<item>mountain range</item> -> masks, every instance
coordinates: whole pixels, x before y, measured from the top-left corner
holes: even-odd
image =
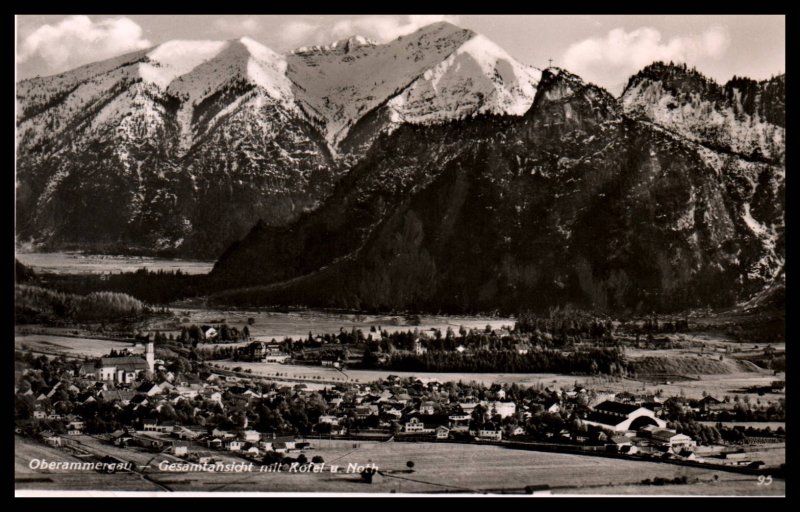
[[[283,56],[248,38],[229,41],[173,41],[57,75],[21,81],[17,88],[17,239],[46,249],[135,250],[208,258],[217,257],[230,243],[244,236],[258,218],[271,225],[284,225],[318,206],[349,167],[363,155],[378,134],[392,131],[402,124],[443,123],[477,113],[521,115],[531,106],[540,70],[520,64],[484,36],[441,22],[381,46],[357,36],[322,47],[304,48]]]
[[[484,36],[441,22],[382,45],[358,36],[281,56],[247,38],[222,42],[175,41],[54,76],[21,81],[17,89],[17,239],[50,248],[138,250],[219,259],[210,277],[216,300],[247,305],[301,304],[322,307],[464,311],[544,307],[567,302],[608,310],[645,311],[728,305],[774,288],[784,262],[785,76],[759,82],[737,77],[722,86],[686,66],[655,62],[631,78],[619,99],[559,67],[541,70],[519,63]]]

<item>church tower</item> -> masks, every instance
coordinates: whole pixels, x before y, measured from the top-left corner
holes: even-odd
[[[154,360],[155,362],[154,353],[154,344],[152,341],[148,341],[146,345],[145,357],[147,365],[147,378],[152,379],[154,375]]]

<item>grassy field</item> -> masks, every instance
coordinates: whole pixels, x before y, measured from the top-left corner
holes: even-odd
[[[24,345],[31,350],[39,352],[64,354],[68,356],[82,357],[80,356],[99,357],[109,353],[113,349],[117,350],[126,349],[134,353],[144,353],[144,346],[134,347],[133,343],[89,338],[48,335],[15,335],[15,348],[22,349]]]
[[[494,383],[515,383],[526,386],[540,384],[552,387],[570,386],[576,383],[606,382],[606,379],[583,376],[575,376],[546,373],[534,374],[492,373],[477,373],[409,372],[382,370],[356,370],[348,369],[343,371],[328,367],[314,366],[291,365],[275,363],[259,363],[224,361],[214,361],[213,364],[225,369],[240,367],[244,370],[251,370],[252,375],[259,376],[271,377],[278,373],[285,377],[312,380],[316,377],[326,380],[346,382],[358,382],[365,383],[384,379],[390,375],[396,375],[400,377],[415,377],[425,382],[434,381],[445,382],[449,381],[478,382],[487,385]]]
[[[338,334],[342,328],[349,331],[353,328],[360,329],[368,336],[371,327],[380,328],[389,332],[418,329],[422,331],[434,328],[445,330],[450,327],[457,332],[461,326],[470,329],[484,329],[487,324],[494,328],[505,326],[514,327],[514,318],[420,315],[420,325],[410,325],[405,317],[394,315],[367,315],[336,313],[319,311],[280,312],[257,310],[233,310],[193,307],[173,306],[174,319],[155,319],[148,322],[143,328],[150,331],[159,330],[166,332],[179,333],[181,326],[226,323],[241,330],[247,324],[253,339],[267,341],[272,339],[281,340],[288,337],[296,338],[306,338],[310,331],[313,335]],[[247,323],[250,317],[255,322],[251,325]]]
[[[762,484],[754,477],[740,475],[738,478],[734,477],[728,479],[716,481],[712,479],[704,478],[699,482],[688,485],[666,485],[662,486],[648,485],[621,485],[595,488],[562,490],[555,494],[570,495],[606,495],[610,494],[624,496],[640,495],[681,496],[772,496],[780,497],[785,495],[785,480],[774,480],[767,486]]]
[[[31,460],[35,458],[58,462],[84,462],[89,460],[75,456],[62,449],[52,448],[34,441],[19,436],[15,436],[14,470],[16,490],[76,490],[83,489],[99,491],[157,491],[162,490],[160,486],[144,479],[139,475],[127,472],[108,474],[94,471],[32,470],[29,465]]]
[[[133,343],[97,339],[48,335],[15,335],[15,348],[20,349],[24,346],[31,350],[38,352],[64,354],[68,356],[83,357],[81,356],[100,357],[108,353],[113,349],[117,350],[126,349],[134,353],[144,353],[144,346],[134,347]]]
[[[270,473],[257,471],[246,473],[170,472],[155,470],[145,472],[148,478],[176,491],[258,492],[411,493],[492,493],[519,492],[529,485],[548,485],[554,493],[587,492],[593,494],[628,494],[635,490],[639,493],[660,492],[670,489],[638,486],[642,479],[686,477],[694,484],[674,486],[675,494],[783,494],[784,482],[776,480],[771,487],[743,486],[744,481],[755,483],[755,479],[736,474],[650,462],[629,461],[577,455],[514,450],[493,446],[422,443],[387,443],[340,441],[313,441],[314,449],[307,451],[307,456],[320,455],[326,460],[326,467],[322,473]],[[24,488],[63,489],[106,489],[110,478],[126,482],[118,490],[129,490],[135,475],[90,475],[83,481],[61,472],[46,475],[53,481],[40,483],[31,480]],[[41,452],[40,448],[26,441],[18,442],[16,455],[18,483],[28,457]],[[357,474],[346,472],[350,463],[358,465],[375,464],[383,474],[376,476],[372,484],[364,483]],[[64,460],[64,454],[42,446],[50,460]],[[139,478],[140,490],[153,490],[153,483]],[[337,473],[330,472],[331,463],[341,468]],[[407,469],[407,461],[414,461],[413,473]]]
[[[240,367],[255,376],[274,377],[278,372],[284,377],[313,381],[317,377],[324,380],[333,381],[366,383],[394,375],[402,377],[416,377],[425,382],[436,380],[442,382],[452,381],[479,382],[485,385],[511,383],[526,386],[540,385],[553,388],[569,387],[578,384],[610,392],[619,392],[623,391],[655,393],[662,389],[665,396],[677,396],[682,392],[686,397],[700,399],[705,392],[721,399],[726,395],[738,394],[742,399],[747,395],[754,404],[758,399],[763,403],[776,401],[785,395],[768,395],[760,396],[756,393],[746,393],[741,390],[750,386],[768,385],[775,377],[769,374],[746,372],[716,375],[702,375],[700,380],[687,380],[668,384],[661,382],[645,382],[638,380],[545,373],[537,374],[493,373],[435,373],[403,372],[384,370],[357,370],[349,369],[342,371],[332,368],[317,366],[290,365],[275,363],[258,363],[222,361],[212,363],[227,370]]]
[[[131,256],[89,255],[73,252],[54,252],[52,253],[17,253],[16,257],[20,262],[38,272],[62,274],[96,274],[133,272],[145,267],[151,271],[175,271],[179,269],[186,274],[206,274],[212,269],[214,261],[203,261]]]

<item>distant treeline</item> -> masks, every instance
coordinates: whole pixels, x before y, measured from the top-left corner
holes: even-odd
[[[104,321],[118,321],[138,318],[149,310],[147,306],[141,301],[126,294],[111,292],[94,292],[87,295],[81,295],[71,294],[30,285],[15,285],[15,319],[18,324],[34,323],[57,324],[75,322]]]
[[[469,372],[482,373],[493,372],[516,373],[555,373],[623,375],[628,371],[623,352],[617,349],[595,348],[573,352],[550,350],[533,351],[521,354],[513,351],[481,351],[470,353],[431,351],[421,354],[398,353],[392,355],[384,364],[375,364],[375,367],[400,371],[439,372]]]
[[[80,275],[70,274],[60,275],[50,274],[39,276],[42,285],[68,293],[85,294],[100,291],[112,291],[130,295],[150,304],[166,304],[182,299],[198,296],[208,292],[204,288],[206,281],[204,275],[190,275],[179,270],[173,271],[151,271],[143,268],[133,272],[114,274],[84,274]]]

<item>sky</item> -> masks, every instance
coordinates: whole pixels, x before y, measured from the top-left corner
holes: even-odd
[[[483,15],[224,15],[112,15],[26,15],[17,17],[17,79],[58,73],[88,63],[146,48],[174,39],[222,40],[248,36],[281,53],[306,45],[323,44],[358,34],[384,43],[431,23],[444,20],[484,35],[499,45],[520,62],[538,67],[558,66],[619,94],[630,76],[654,60],[684,62],[722,83],[737,75],[760,80],[785,72],[785,17],[761,15]]]

